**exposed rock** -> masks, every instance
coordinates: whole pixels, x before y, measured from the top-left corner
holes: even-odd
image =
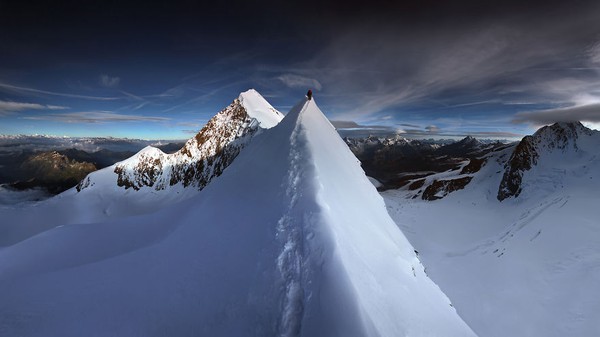
[[[88,174],[96,170],[95,165],[87,162],[80,162],[69,158],[55,151],[48,151],[35,154],[31,156],[21,164],[22,173],[24,177],[31,177],[26,179],[26,182],[20,181],[13,184],[15,188],[23,188],[42,187],[53,193],[59,193],[76,185],[83,178]]]
[[[460,178],[448,180],[435,180],[432,184],[427,187],[423,193],[422,198],[424,200],[428,200],[430,201],[440,199],[452,192],[462,189],[471,181],[472,177],[468,176]]]
[[[425,181],[425,179],[420,179],[411,183],[408,187],[408,189],[412,191],[412,190],[416,190],[420,188],[424,185]]]
[[[466,166],[464,166],[460,173],[461,174],[472,174],[477,172],[482,168],[486,161],[486,159],[484,158],[472,158]]]
[[[523,172],[531,169],[531,167],[537,163],[538,154],[533,143],[533,136],[525,136],[522,140],[515,148],[508,162],[499,187],[497,198],[501,201],[509,197],[520,195]]]

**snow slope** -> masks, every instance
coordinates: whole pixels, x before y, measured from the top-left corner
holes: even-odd
[[[522,172],[521,193],[501,202],[497,200],[498,189],[502,181],[506,163],[513,157],[512,148],[493,154],[465,189],[454,192],[443,199],[430,202],[417,199],[405,199],[411,195],[409,191],[387,191],[383,193],[389,212],[418,251],[429,275],[451,299],[461,317],[481,336],[538,336],[542,337],[563,336],[600,336],[600,306],[598,286],[600,279],[600,198],[600,133],[581,130],[565,138],[559,124],[557,134],[549,134],[550,129],[539,131],[533,141],[536,158],[531,168]]]
[[[279,124],[256,137],[225,172],[198,195],[150,214],[118,219],[104,223],[60,226],[0,251],[0,335],[15,336],[329,336],[473,336],[473,332],[458,316],[446,297],[426,275],[411,246],[387,214],[383,201],[365,175],[356,159],[312,100],[302,100]]]
[[[222,173],[250,141],[264,130],[277,124],[284,116],[276,110],[255,90],[251,89],[243,93],[230,105],[213,117],[197,135],[186,142],[185,147],[173,154],[166,154],[157,148],[148,146],[129,158],[104,169],[89,174],[78,186],[53,198],[33,205],[21,205],[15,206],[0,205],[0,216],[3,220],[0,224],[0,247],[9,245],[53,227],[66,224],[98,222],[113,218],[150,212],[193,196]]]

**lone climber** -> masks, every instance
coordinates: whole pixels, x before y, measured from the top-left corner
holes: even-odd
[[[312,90],[309,89],[306,95],[309,101],[310,100],[312,99]]]

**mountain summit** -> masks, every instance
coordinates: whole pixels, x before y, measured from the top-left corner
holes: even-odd
[[[302,99],[280,123],[256,136],[222,175],[194,197],[166,207],[155,213],[108,222],[59,227],[0,251],[0,314],[3,332],[8,335],[29,336],[49,335],[76,336],[91,332],[98,335],[259,336],[475,336],[470,328],[461,320],[445,295],[427,276],[414,250],[388,214],[382,199],[366,177],[358,162],[313,100]]]
[[[600,133],[585,127],[579,122],[562,122],[540,128],[531,136],[524,137],[516,147],[507,163],[498,191],[497,198],[501,201],[511,197],[516,197],[521,194],[523,187],[523,181],[525,173],[535,167],[540,160],[551,161],[542,165],[541,169],[556,170],[570,157],[580,157],[588,153],[597,152],[597,144],[600,144]],[[556,158],[557,154],[563,158]],[[575,162],[582,162],[578,158]]]
[[[107,169],[116,173],[115,182],[118,186],[130,189],[139,190],[144,187],[149,187],[157,191],[166,189],[171,186],[180,184],[184,187],[193,186],[201,190],[215,177],[219,176],[223,171],[235,158],[243,147],[247,145],[254,135],[265,129],[271,128],[281,121],[283,115],[275,109],[253,88],[243,93],[227,107],[212,118],[208,122],[196,136],[187,141],[183,148],[173,154],[166,154],[156,148],[149,146],[140,151],[134,156]],[[76,187],[80,191],[96,184],[95,174],[91,174]],[[106,175],[106,171],[98,175]]]

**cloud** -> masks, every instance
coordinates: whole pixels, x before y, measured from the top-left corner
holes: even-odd
[[[336,128],[338,132],[342,137],[357,138],[362,138],[370,136],[386,137],[395,135],[404,131],[393,126],[381,125],[361,125],[353,121],[331,120],[332,125]]]
[[[322,86],[320,82],[316,79],[303,76],[295,74],[284,74],[277,77],[277,79],[284,83],[287,86],[291,88],[299,88],[308,89],[312,88],[317,90],[321,90]]]
[[[58,96],[63,97],[74,98],[90,100],[107,101],[111,101],[123,99],[125,97],[110,97],[94,96],[73,94],[57,92],[42,90],[14,85],[6,83],[0,82],[0,91],[11,92],[15,92],[24,95],[32,95],[36,96],[43,95]]]
[[[52,105],[46,105],[35,103],[28,103],[9,101],[4,101],[0,100],[0,116],[5,116],[17,112],[29,110],[59,110],[68,109],[68,107]]]
[[[538,126],[552,124],[556,122],[564,122],[581,121],[597,123],[600,122],[600,103],[594,103],[585,105],[543,110],[521,112],[516,114],[512,121],[512,122],[517,124],[524,123],[532,124]]]
[[[37,116],[22,117],[25,119],[34,120],[44,120],[68,123],[95,124],[114,122],[134,122],[138,121],[149,122],[162,122],[170,120],[170,118],[160,117],[140,116],[119,114],[106,111],[91,111],[87,112],[80,112],[60,114],[52,114]]]
[[[204,124],[197,122],[180,122],[175,125],[182,126],[184,126],[198,128],[202,127],[205,123]]]
[[[461,108],[475,110],[480,104],[482,109],[489,109],[488,105],[504,106],[505,102],[528,101],[561,104],[572,103],[577,93],[568,86],[547,87],[546,83],[568,78],[581,82],[578,86],[585,93],[600,97],[599,86],[600,47],[589,45],[596,43],[600,32],[600,23],[597,19],[600,5],[591,3],[569,11],[569,17],[563,17],[560,3],[543,6],[532,6],[513,11],[507,10],[511,5],[503,6],[497,11],[486,11],[466,21],[467,14],[460,11],[460,5],[456,5],[456,16],[444,16],[446,20],[437,20],[436,14],[416,13],[425,16],[425,20],[410,19],[413,14],[402,14],[393,22],[368,18],[347,23],[341,22],[329,36],[322,38],[329,44],[314,53],[314,58],[292,65],[293,73],[306,78],[318,78],[324,89],[319,97],[328,97],[327,104],[339,119],[365,120],[367,116],[380,112],[400,113],[417,105],[428,108],[433,106]],[[440,109],[432,115],[448,113]],[[432,6],[433,13],[441,6]]]
[[[428,131],[426,132],[433,133],[439,133],[440,131],[440,130],[437,126],[433,125],[430,125],[425,127],[425,129]]]
[[[105,87],[110,88],[118,87],[120,83],[120,78],[118,77],[112,77],[108,75],[102,74],[104,75],[100,75],[99,80],[100,85]]]
[[[384,137],[389,137],[399,135],[408,139],[416,139],[433,138],[437,139],[448,138],[463,138],[467,136],[472,136],[477,138],[490,139],[519,139],[524,135],[507,131],[483,131],[471,130],[467,131],[443,130],[435,125],[430,125],[423,127],[413,124],[396,124],[408,127],[408,128],[399,129],[392,126],[378,125],[362,125],[352,121],[332,121],[332,125],[336,126],[338,132],[342,137],[355,138],[364,138],[369,136]]]
[[[358,128],[361,126],[356,123],[357,122],[352,121],[334,120],[330,120],[331,124],[336,128],[340,129],[349,128]]]
[[[398,125],[411,128],[420,128],[420,126],[418,125],[406,123],[399,123]]]

